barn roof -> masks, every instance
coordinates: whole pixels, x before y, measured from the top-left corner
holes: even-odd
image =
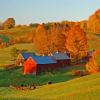
[[[33,58],[35,60],[37,64],[53,64],[58,62],[51,57],[47,56],[32,56],[32,60]]]
[[[34,55],[34,53],[25,52],[21,52],[21,54],[26,61],[29,57]]]
[[[53,57],[57,60],[63,60],[70,59],[70,57],[66,54],[68,53],[63,53],[57,52],[53,54]]]

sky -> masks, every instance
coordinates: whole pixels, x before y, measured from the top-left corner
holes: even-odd
[[[2,22],[8,18],[11,17],[15,18],[16,24],[22,24],[39,23],[43,23],[52,22],[68,20],[71,21],[77,21],[84,20],[88,19],[90,15],[94,13],[97,9],[100,9],[100,0],[0,0],[0,22]]]

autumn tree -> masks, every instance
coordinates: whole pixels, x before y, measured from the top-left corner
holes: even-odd
[[[34,39],[34,44],[36,52],[41,55],[47,55],[48,53],[48,45],[47,32],[45,29],[46,28],[42,25],[38,25],[38,27],[36,29],[36,33]]]
[[[3,30],[3,25],[0,21],[0,30]]]
[[[65,37],[63,33],[62,35],[62,29],[60,25],[56,23],[56,24],[51,25],[53,26],[43,24],[38,26],[36,29],[35,37],[34,38],[34,42],[35,48],[37,52],[38,53],[44,55],[51,55],[53,53],[58,51],[63,52],[65,51]]]
[[[86,33],[87,29],[87,20],[82,21],[80,22],[80,26]]]
[[[76,25],[72,27],[70,27],[72,28],[68,31],[66,41],[66,45],[65,43],[66,47],[66,51],[67,49],[69,51],[71,56],[76,63],[78,63],[81,58],[87,55],[87,40],[85,35],[83,31],[80,27],[81,26]]]
[[[62,31],[63,29],[61,25],[57,24],[56,24],[55,28],[54,26],[50,28],[50,38],[49,36],[50,40],[51,47],[50,45],[51,49],[51,53],[53,53],[57,51],[60,52],[64,52],[65,50],[65,38],[66,40],[65,36]]]
[[[87,24],[89,31],[96,33],[100,33],[100,9],[98,9],[94,14],[90,16]]]
[[[37,27],[38,25],[38,23],[30,23],[29,26],[32,27]]]
[[[92,55],[88,62],[86,64],[86,70],[90,73],[96,73],[100,71],[100,50],[95,50]]]
[[[9,29],[14,27],[15,26],[15,22],[14,18],[8,18],[3,24],[4,29]]]
[[[95,59],[97,64],[99,67],[100,69],[100,49],[99,49],[95,51],[94,54]]]

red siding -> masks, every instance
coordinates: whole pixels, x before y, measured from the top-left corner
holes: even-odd
[[[29,58],[28,60],[24,62],[24,74],[31,74],[35,72],[36,72],[36,66],[37,66],[35,61],[33,59]]]
[[[57,69],[58,67],[58,65],[56,64],[45,64],[41,65],[43,64],[39,64],[37,65],[37,69],[36,73],[37,75],[43,72],[46,72],[51,71],[52,73],[52,71]]]
[[[61,66],[66,66],[70,65],[70,59],[66,60],[57,60],[58,65]]]

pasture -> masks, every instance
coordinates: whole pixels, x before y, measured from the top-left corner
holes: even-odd
[[[84,65],[79,65],[81,66],[68,66],[65,68],[61,68],[56,71],[42,73],[42,74],[36,76],[34,75],[23,75],[23,67],[19,68],[17,68],[9,70],[1,70],[0,73],[0,86],[9,86],[13,84],[15,85],[19,85],[20,86],[22,84],[26,85],[35,83],[37,85],[41,85],[45,84],[49,81],[53,82],[54,83],[62,82],[70,80],[74,78],[78,77],[80,76],[74,76],[72,75],[72,71],[77,70],[83,70],[85,69]]]
[[[100,73],[97,74],[89,75],[82,77],[70,80],[70,81],[63,82],[50,85],[45,85],[34,90],[25,90],[27,91],[21,90],[17,90],[7,87],[1,87],[0,90],[0,99],[3,100],[99,100],[100,98],[100,87],[99,83],[100,79]]]

